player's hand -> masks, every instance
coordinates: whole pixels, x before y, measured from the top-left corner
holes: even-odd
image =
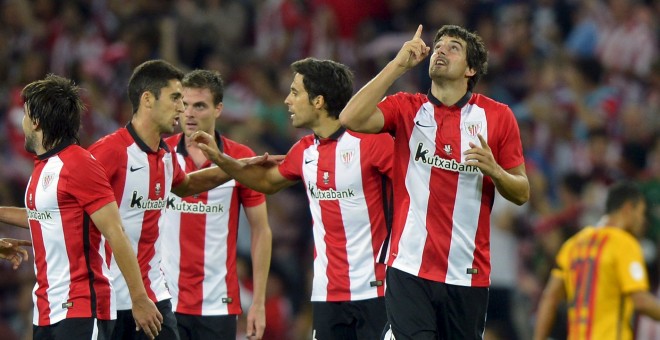
[[[136,325],[136,331],[142,330],[150,339],[154,339],[160,333],[162,325],[163,319],[155,304],[144,294],[144,297],[133,301],[132,306],[132,312]]]
[[[271,155],[266,152],[262,155],[241,159],[247,165],[255,165],[269,167],[278,165],[282,162],[286,155]]]
[[[396,56],[394,60],[399,66],[407,70],[417,65],[429,55],[430,51],[430,47],[427,46],[421,37],[423,26],[419,25],[417,30],[412,39],[404,43],[404,44]]]
[[[246,330],[247,338],[251,340],[258,340],[262,339],[266,324],[265,309],[265,305],[257,305],[253,304],[250,308],[248,312],[247,319],[247,328]]]
[[[473,142],[469,142],[470,149],[466,150],[464,153],[466,162],[479,168],[484,175],[496,178],[502,170],[495,160],[491,149],[481,134],[476,134],[480,142],[480,147]]]
[[[17,269],[23,261],[28,259],[28,255],[27,250],[20,246],[30,246],[32,245],[31,241],[8,238],[2,238],[0,241],[0,258],[10,261],[13,265],[13,269]]]
[[[196,143],[198,148],[202,151],[206,158],[215,163],[218,164],[220,160],[221,151],[219,149],[213,137],[209,134],[203,131],[195,131],[190,137],[193,143]]]

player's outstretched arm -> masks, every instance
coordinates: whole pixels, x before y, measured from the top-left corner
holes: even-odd
[[[29,228],[29,224],[27,215],[27,211],[25,208],[17,207],[0,207],[0,222],[12,225],[23,228]]]
[[[118,208],[116,202],[111,202],[94,212],[90,217],[94,223],[101,232],[108,242],[112,249],[116,262],[124,277],[128,287],[132,302],[132,311],[136,324],[137,330],[143,330],[147,336],[153,339],[160,333],[163,318],[156,306],[149,298],[145,289],[142,279],[141,274],[136,255],[123,229]]]
[[[421,38],[423,26],[419,25],[417,30],[411,40],[405,42],[400,50],[392,61],[386,65],[384,69],[354,95],[340,114],[339,118],[342,125],[351,130],[360,132],[371,133],[380,133],[384,125],[384,118],[382,112],[377,108],[377,104],[381,101],[389,87],[402,75],[410,69],[416,66],[429,55],[430,49]]]
[[[218,148],[211,135],[202,131],[197,131],[191,137],[206,157],[220,167],[223,171],[242,184],[254,190],[268,194],[273,194],[284,188],[295,184],[295,181],[290,181],[281,175],[277,166],[282,157],[278,156],[271,156],[267,154],[243,160],[237,160],[221,152]]]

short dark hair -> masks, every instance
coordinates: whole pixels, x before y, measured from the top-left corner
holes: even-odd
[[[323,96],[326,104],[329,115],[338,119],[340,113],[344,108],[352,96],[353,92],[353,74],[348,67],[340,63],[329,60],[320,60],[313,58],[308,58],[291,63],[291,68],[294,72],[303,76],[303,83],[308,94],[311,103],[312,99],[318,96]]]
[[[79,145],[78,134],[81,122],[81,113],[85,108],[79,93],[79,88],[72,80],[49,73],[43,80],[38,80],[30,83],[24,87],[21,93],[22,98],[28,108],[26,113],[32,122],[38,123],[43,133],[42,147],[47,151],[64,141],[72,141]]]
[[[622,181],[624,182],[619,182],[612,185],[609,190],[606,202],[605,213],[608,214],[616,211],[623,207],[625,203],[630,202],[636,204],[642,200],[645,200],[644,195],[640,188],[635,183],[628,181]]]
[[[215,106],[223,101],[224,91],[224,82],[219,72],[215,71],[197,69],[188,73],[183,77],[182,84],[183,87],[203,89],[204,88],[208,88],[213,96],[213,102]]]
[[[185,74],[177,68],[164,60],[151,60],[143,63],[136,67],[131,76],[128,85],[128,96],[132,106],[134,115],[138,110],[141,96],[144,92],[151,92],[157,100],[160,97],[161,89],[167,87],[170,80],[181,80]]]
[[[473,33],[462,27],[455,25],[444,25],[437,32],[433,41],[433,47],[441,37],[446,36],[463,39],[467,44],[466,56],[468,67],[469,67],[475,70],[475,74],[468,81],[468,90],[472,91],[482,76],[487,74],[488,62],[488,52],[482,39],[478,34]]]

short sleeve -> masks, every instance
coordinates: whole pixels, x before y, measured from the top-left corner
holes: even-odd
[[[508,106],[504,106],[503,112],[498,122],[500,130],[498,134],[502,137],[498,140],[499,151],[496,156],[496,160],[500,166],[505,169],[510,169],[518,166],[524,163],[523,153],[519,127],[514,114]]]
[[[394,153],[394,140],[391,135],[384,133],[379,133],[381,134],[369,135],[370,141],[370,154],[373,159],[372,164],[379,170],[377,171],[386,176],[390,179],[392,179],[392,173]]]
[[[103,167],[99,162],[95,160],[91,154],[86,152],[76,159],[75,165],[70,165],[74,168],[69,168],[69,177],[67,181],[67,190],[89,216],[99,209],[111,202],[115,201],[115,197],[111,187],[108,181],[107,175]]]
[[[633,237],[626,234],[625,237],[621,237],[621,245],[617,248],[627,250],[618,253],[616,257],[616,273],[620,283],[622,292],[627,293],[638,291],[648,291],[649,287],[648,278],[646,270],[646,266],[641,248],[638,242]]]
[[[302,160],[304,148],[303,146],[302,139],[293,145],[278,168],[282,176],[291,181],[296,181],[302,179]]]

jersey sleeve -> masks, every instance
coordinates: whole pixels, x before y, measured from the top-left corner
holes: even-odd
[[[624,235],[628,237],[620,237],[621,242],[617,249],[625,249],[625,251],[619,252],[616,258],[616,266],[617,276],[621,285],[621,289],[623,293],[629,293],[637,291],[649,291],[649,286],[645,263],[640,245],[632,236]]]
[[[386,176],[391,180],[392,178],[392,173],[394,154],[394,140],[391,135],[384,133],[373,135],[371,135],[370,154],[373,158],[373,165],[379,170],[377,171]]]
[[[498,163],[505,169],[510,169],[518,166],[524,163],[523,153],[519,127],[514,114],[508,106],[503,106],[504,110],[499,120],[500,135],[501,137],[498,142],[498,148],[499,152],[495,156]]]
[[[404,106],[407,101],[408,94],[401,92],[385,97],[377,106],[383,114],[384,120],[384,124],[383,128],[380,132],[388,132],[393,134],[396,128],[397,120],[400,114],[400,109]]]
[[[114,178],[119,170],[119,165],[123,163],[117,160],[124,158],[120,153],[117,148],[111,147],[111,142],[109,139],[105,138],[96,143],[89,147],[88,151],[92,154],[95,159],[101,164],[107,174],[108,180],[112,183]]]
[[[278,168],[282,176],[291,181],[296,181],[302,178],[303,149],[302,140],[300,140],[293,145]]]
[[[75,168],[71,169],[70,178],[67,182],[67,190],[71,193],[73,197],[88,215],[91,215],[99,209],[116,200],[112,189],[108,181],[107,175],[102,165],[90,154],[85,152],[76,163]]]

